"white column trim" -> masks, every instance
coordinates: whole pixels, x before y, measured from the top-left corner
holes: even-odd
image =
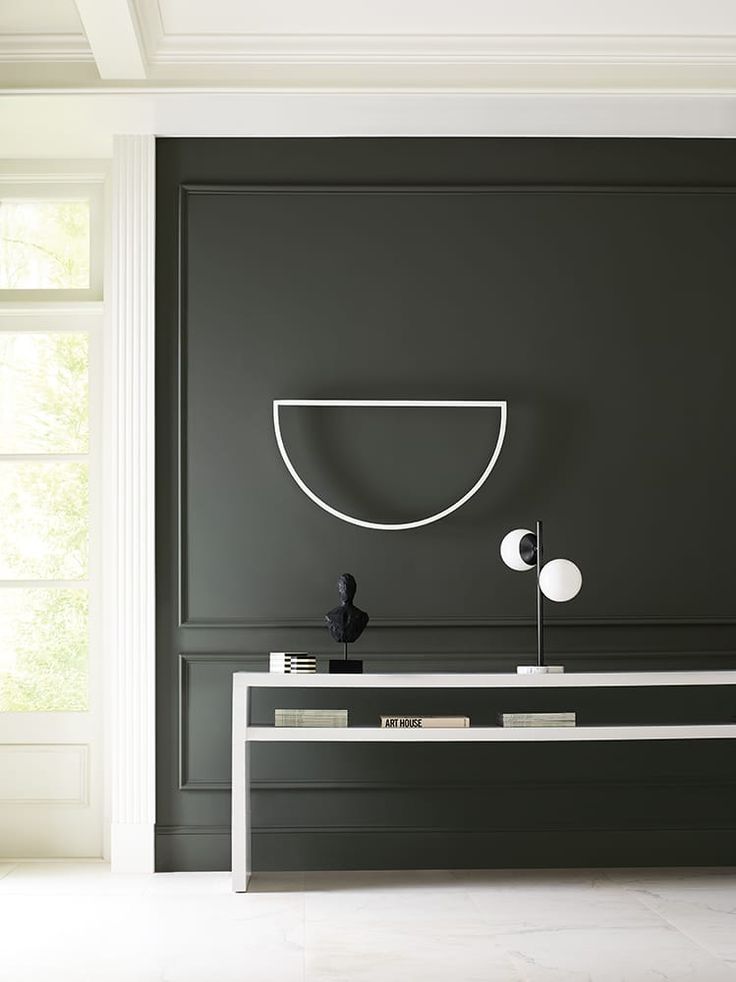
[[[105,599],[106,651],[109,668],[110,752],[111,865],[114,872],[153,872],[155,805],[155,712],[154,363],[155,173],[155,138],[151,136],[114,136],[113,145],[110,292],[107,342],[105,346]]]

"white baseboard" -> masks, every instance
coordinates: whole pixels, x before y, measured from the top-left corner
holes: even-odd
[[[116,873],[153,873],[155,869],[154,842],[154,825],[147,823],[113,823],[111,827],[111,872]]]

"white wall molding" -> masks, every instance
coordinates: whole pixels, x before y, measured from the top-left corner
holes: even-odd
[[[89,44],[83,34],[0,34],[0,62],[90,62],[94,60]]]
[[[0,801],[4,804],[44,804],[85,806],[89,803],[90,789],[90,749],[87,744],[43,743],[10,743],[0,745]]]
[[[8,20],[8,34],[0,39],[0,75],[8,87],[81,84],[95,87],[99,80],[143,80],[150,77],[176,88],[195,80],[207,85],[235,83],[250,91],[259,87],[308,89],[313,87],[400,90],[489,91],[551,89],[593,94],[603,88],[620,91],[736,91],[736,6],[723,0],[672,0],[659,4],[630,0],[599,0],[595,3],[572,0],[528,0],[517,4],[496,0],[411,0],[348,4],[341,0],[274,0],[270,3],[247,3],[242,0],[166,0],[75,0],[77,17],[60,19],[20,10]],[[78,62],[93,59],[100,73],[80,74]]]
[[[7,185],[39,185],[41,190],[44,186],[58,184],[82,185],[93,184],[104,185],[108,177],[107,161],[74,162],[72,166],[65,166],[65,161],[56,161],[53,166],[44,161],[33,160],[9,161],[4,159],[0,165],[0,187]],[[64,302],[63,308],[68,310],[69,302]]]
[[[657,6],[636,0],[604,0],[587,4],[574,0],[527,0],[522,4],[510,4],[500,0],[456,0],[452,5],[440,0],[405,0],[401,5],[380,0],[371,4],[347,5],[339,0],[315,0],[307,6],[300,0],[281,0],[267,4],[245,4],[238,0],[216,0],[207,7],[190,0],[133,0],[150,63],[157,66],[239,66],[243,78],[252,84],[252,66],[356,64],[390,67],[451,64],[596,65],[722,64],[725,59],[733,64],[736,41],[736,17],[733,6],[718,0],[702,0],[696,5],[680,0]],[[405,75],[402,84],[412,84]],[[172,67],[168,79],[176,77]]]
[[[105,346],[105,521],[106,541],[105,601],[106,649],[109,663],[110,751],[111,864],[114,872],[153,872],[154,866],[155,778],[155,574],[154,505],[154,323],[155,139],[151,136],[115,136],[113,146],[109,330]]]
[[[211,65],[241,63],[245,72],[252,63],[293,64],[315,64],[346,63],[397,65],[428,64],[478,64],[659,65],[663,64],[736,65],[736,36],[616,35],[496,35],[482,34],[466,35],[402,34],[390,35],[236,34],[167,34],[149,17],[144,20],[151,64],[206,64]]]
[[[189,84],[236,87],[251,92],[259,89],[308,91],[315,88],[369,92],[375,89],[395,91],[495,92],[564,91],[591,95],[602,91],[649,94],[660,92],[736,92],[736,34],[729,20],[723,32],[666,32],[664,19],[658,32],[525,33],[472,31],[448,33],[385,33],[266,32],[214,31],[179,33],[165,30],[158,4],[145,2],[133,7],[124,0],[76,0],[92,46],[83,35],[34,34],[0,36],[0,74],[7,88],[43,91],[48,85],[67,90],[82,86],[91,92],[99,89],[100,79],[113,81],[115,91],[123,91],[127,80],[149,80],[181,91]],[[80,75],[79,68],[94,62],[100,71]]]
[[[191,87],[185,91],[61,91],[0,93],[0,127],[3,158],[111,158],[114,133],[134,133],[170,137],[227,137],[494,136],[735,138],[736,134],[736,96],[713,93],[623,94],[600,93],[593,95],[548,93],[346,92],[250,92],[234,89],[199,89]]]
[[[167,33],[161,24],[157,6],[146,5],[142,20],[150,79],[182,85],[189,81],[209,84],[238,83],[244,88],[284,88],[387,89],[396,91],[517,92],[537,90],[593,93],[606,90],[615,92],[696,91],[736,92],[736,35],[721,35],[467,34],[409,34]]]

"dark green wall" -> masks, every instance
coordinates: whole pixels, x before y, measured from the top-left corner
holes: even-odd
[[[161,869],[229,867],[229,679],[235,669],[265,669],[268,650],[300,649],[336,654],[320,621],[335,601],[334,577],[350,569],[372,623],[355,648],[370,670],[510,670],[533,651],[533,582],[502,567],[496,549],[504,531],[544,518],[547,554],[573,557],[584,571],[584,591],[573,603],[550,611],[549,654],[573,670],[736,668],[736,615],[729,513],[736,483],[731,375],[735,356],[736,148],[726,140],[163,140],[158,143],[157,263],[158,655],[158,864]],[[255,867],[547,864],[735,861],[732,832],[736,803],[725,744],[693,743],[535,748],[407,748],[383,761],[382,748],[258,748],[255,792]],[[340,523],[309,502],[285,471],[272,434],[273,398],[508,399],[510,420],[504,450],[487,484],[462,510],[436,525],[404,532],[375,532]],[[293,460],[308,483],[340,509],[377,521],[408,521],[444,507],[474,482],[496,440],[498,419],[484,411],[289,411],[283,429]],[[550,832],[550,848],[542,855],[520,852],[520,829]],[[635,694],[606,709],[616,717],[634,713]],[[703,718],[730,716],[716,693]],[[651,693],[652,716],[669,712],[661,694]],[[429,785],[415,774],[441,765]],[[463,774],[451,789],[436,774]],[[365,785],[359,775],[371,760],[374,777]],[[572,708],[597,713],[584,699]]]

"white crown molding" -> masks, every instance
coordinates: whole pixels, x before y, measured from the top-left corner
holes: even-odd
[[[175,33],[166,31],[159,0],[134,0],[151,82],[181,87],[189,84],[241,86],[250,90],[469,92],[644,93],[667,92],[736,92],[736,34],[635,33],[621,34],[365,34]],[[703,24],[719,23],[707,18]]]
[[[154,323],[155,141],[153,136],[116,136],[113,143],[110,301],[108,338],[105,347],[105,411],[104,415],[105,477],[105,596],[106,650],[110,658],[110,674],[111,865],[115,872],[153,872],[155,805],[155,560],[154,515]]]
[[[5,47],[0,39],[0,63],[7,63],[1,77],[8,91],[127,91],[200,90],[318,92],[474,92],[575,93],[736,93],[736,36],[634,35],[365,35],[165,34],[157,3],[139,3],[132,13],[129,34],[139,37],[140,51],[123,58],[117,32],[111,27],[97,30],[97,63],[104,80],[78,76],[83,64],[95,62],[88,45],[69,42],[65,53],[58,45],[10,40]],[[87,0],[88,6],[100,18],[96,0]]]
[[[104,80],[98,79],[89,45],[69,41],[65,50],[51,42],[0,39],[0,84],[17,93],[61,91],[188,91],[311,92],[536,93],[577,94],[736,93],[736,36],[587,36],[333,35],[165,35],[157,5],[139,5],[136,25],[131,22],[129,34],[139,36],[140,50],[123,57],[115,30],[98,31],[96,59]]]
[[[574,65],[736,65],[736,36],[680,36],[506,35],[270,35],[220,34],[186,35],[166,34],[154,9],[145,4],[141,17],[150,63],[156,65],[309,64],[314,65],[330,64],[413,65],[417,64]]]
[[[0,82],[12,91],[95,90],[104,87],[121,91],[148,78],[150,91],[166,86],[183,91],[191,85],[201,89],[219,86],[253,91],[435,92],[658,93],[736,92],[736,33],[717,34],[713,25],[733,29],[733,19],[700,19],[712,33],[462,34],[166,33],[159,0],[77,0],[92,45],[83,34],[13,35],[0,36]],[[80,71],[96,62],[104,82]],[[692,28],[693,19],[670,19],[672,25]]]
[[[91,49],[84,35],[38,34],[0,34],[0,63],[12,62],[53,63],[81,62],[85,63],[94,61]]]

